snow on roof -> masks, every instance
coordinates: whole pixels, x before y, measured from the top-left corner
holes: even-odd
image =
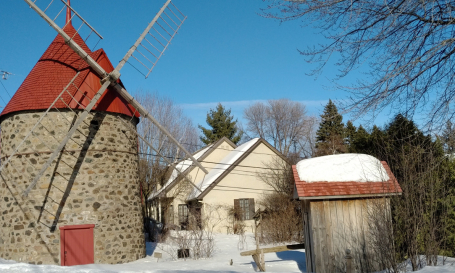
[[[318,182],[322,181],[333,182],[373,182],[388,181],[389,177],[383,165],[379,160],[372,156],[364,154],[339,154],[335,155],[331,155],[302,160],[297,163],[296,167],[300,181],[311,182]]]
[[[191,159],[187,159],[181,161],[176,165],[171,174],[171,175],[165,184],[160,190],[152,192],[149,197],[148,199],[151,199],[158,195],[162,192],[177,178],[179,174],[185,172],[189,167],[193,165],[193,163]],[[193,157],[197,160],[203,156],[214,144],[211,144],[206,147],[200,150],[193,155]]]
[[[261,139],[259,138],[255,138],[239,146],[228,154],[227,156],[222,159],[220,163],[219,163],[206,175],[204,177],[201,181],[195,184],[203,191],[201,193],[198,189],[194,188],[191,194],[189,195],[188,200],[196,198],[215,181],[219,177],[233,164],[246,152],[255,144]]]

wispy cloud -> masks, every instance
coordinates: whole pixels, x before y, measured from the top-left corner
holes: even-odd
[[[220,103],[227,108],[236,109],[242,109],[251,105],[258,102],[265,102],[268,100],[241,100],[239,101],[229,101],[213,102],[197,103],[183,104],[179,104],[179,106],[186,110],[206,110],[215,108],[219,102]],[[322,107],[327,104],[328,100],[304,100],[299,102],[311,108],[316,107]]]
[[[201,103],[183,104],[179,104],[182,108],[187,109],[204,109],[215,108],[219,102],[220,103],[227,108],[243,108],[257,102],[263,102],[266,100],[243,100],[241,101],[231,101],[211,102]]]
[[[219,102],[204,102],[202,103],[189,103],[179,104],[180,107],[185,111],[187,115],[191,117],[196,124],[205,124],[206,115],[209,109],[215,109]],[[220,103],[225,107],[232,110],[231,114],[237,119],[241,122],[243,121],[243,115],[244,109],[253,104],[257,102],[265,102],[268,100],[240,100],[238,101],[221,101]],[[308,115],[317,116],[322,112],[323,108],[328,102],[328,100],[303,100],[298,102],[300,102],[306,106]]]

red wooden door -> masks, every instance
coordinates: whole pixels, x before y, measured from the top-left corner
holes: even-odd
[[[82,225],[64,226],[60,227],[61,247],[61,265],[69,266],[87,264],[94,263],[94,245],[93,230],[95,225],[91,224],[87,225]]]

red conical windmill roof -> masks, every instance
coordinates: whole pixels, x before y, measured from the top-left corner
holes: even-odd
[[[68,88],[68,92],[63,97],[63,101],[59,100],[54,107],[59,108],[63,108],[82,109],[90,102],[85,96],[91,99],[101,86],[100,77],[90,68],[88,64],[75,53],[64,41],[63,37],[57,36],[28,75],[4,109],[0,115],[1,118],[7,114],[20,111],[39,110],[46,110],[79,71],[80,73],[72,86]],[[112,88],[108,88],[93,109],[97,111],[104,111],[117,113],[139,117],[137,111]],[[92,52],[70,23],[64,29],[66,33],[94,59],[98,62],[103,69],[107,72],[111,72],[114,68],[103,49]]]

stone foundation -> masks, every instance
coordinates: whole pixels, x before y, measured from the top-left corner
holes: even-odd
[[[0,185],[0,257],[4,259],[39,264],[60,264],[60,232],[59,227],[68,225],[95,224],[94,233],[94,249],[95,263],[123,263],[133,261],[145,256],[145,245],[143,231],[138,173],[137,137],[131,130],[135,130],[137,120],[130,117],[103,112],[95,112],[82,123],[65,148],[67,152],[61,153],[40,179],[35,187],[25,198],[22,194],[49,157],[52,151],[68,131],[75,117],[74,112],[50,112],[34,132],[38,133],[28,138],[10,162],[1,172]],[[20,112],[4,117],[1,123],[1,159],[2,163],[10,156],[43,113],[34,113]]]

